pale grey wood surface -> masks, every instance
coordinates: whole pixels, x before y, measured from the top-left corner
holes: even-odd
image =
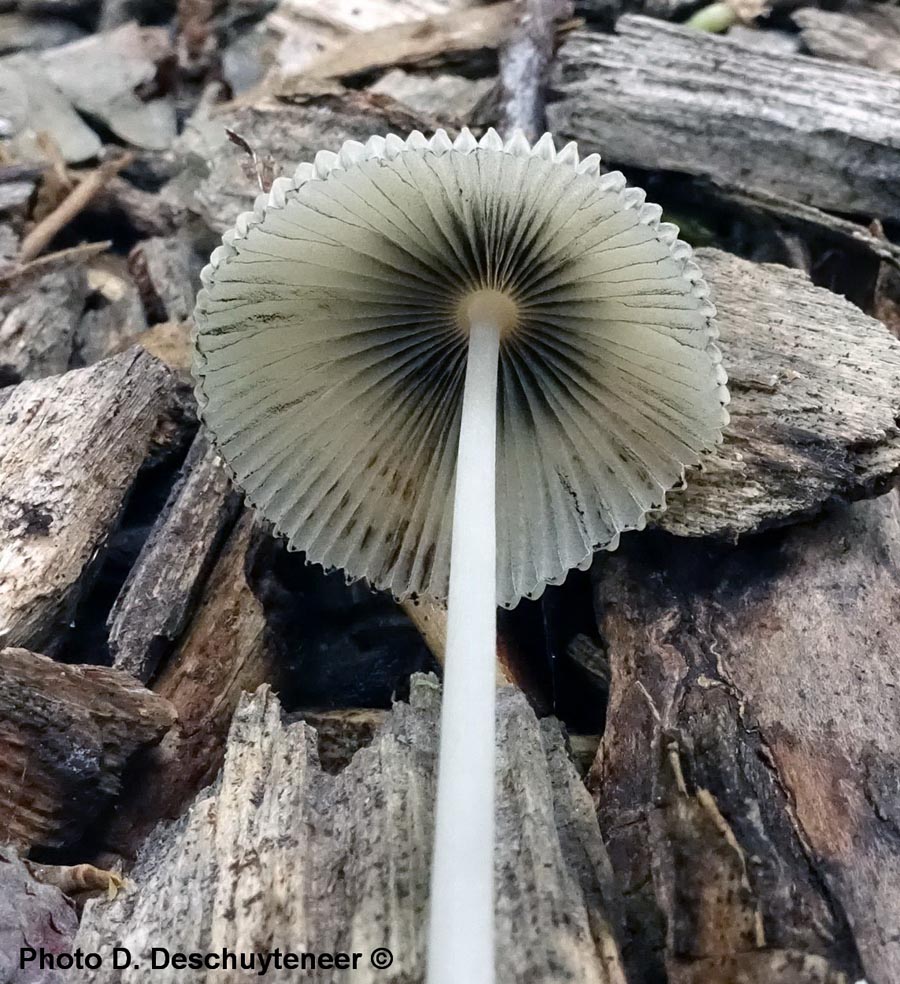
[[[182,474],[157,520],[109,615],[109,644],[115,667],[131,672],[145,683],[152,677],[160,660],[168,654],[188,623],[199,594],[223,541],[238,513],[240,498],[231,485],[222,462],[210,447],[205,434],[196,437],[182,470]]]
[[[900,74],[900,7],[887,3],[870,3],[860,2],[848,4],[842,11],[827,10],[812,6],[803,8],[792,14],[792,20],[801,30],[801,41],[806,50],[820,58],[860,65],[895,74]]]
[[[900,470],[900,344],[882,324],[839,296],[812,285],[804,273],[774,264],[756,264],[713,249],[702,249],[695,256],[708,281],[717,308],[723,363],[729,375],[731,421],[723,445],[687,476],[687,491],[668,496],[668,509],[658,522],[662,528],[680,535],[734,536],[812,514],[833,497],[858,498],[883,489]]]
[[[37,273],[11,277],[4,282],[0,281],[0,386],[24,379],[31,379],[64,372],[70,367],[82,314],[89,291],[86,273],[82,264],[72,264],[60,268],[44,270]]]
[[[825,208],[883,218],[900,218],[900,79],[878,72],[796,55],[774,55],[722,37],[630,14],[617,21],[616,35],[577,30],[560,49],[556,84],[563,98],[549,109],[553,129],[616,163],[702,175],[727,183],[752,187]]]
[[[413,680],[411,704],[398,704],[371,742],[336,777],[322,772],[317,760],[315,732],[303,723],[284,726],[278,702],[267,687],[244,699],[235,715],[220,781],[200,795],[182,821],[151,836],[126,888],[114,902],[89,902],[75,944],[92,950],[120,943],[139,955],[155,945],[173,950],[263,950],[360,951],[364,956],[357,973],[321,971],[317,980],[391,984],[418,980],[422,971],[440,692],[432,677]],[[498,693],[497,923],[500,984],[526,981],[625,984],[616,942],[605,914],[616,905],[601,837],[589,796],[565,753],[558,725],[549,720],[539,723],[521,694],[508,687]],[[117,971],[108,968],[82,977],[82,981],[130,983],[147,980],[148,969]],[[373,948],[387,946],[395,958],[390,970],[374,971],[368,959]],[[169,970],[152,973],[158,983],[215,978]],[[296,980],[296,972],[269,970],[266,980]],[[460,981],[465,980],[465,959],[461,954]]]
[[[138,349],[90,367],[0,390],[0,645],[16,645],[40,650],[59,633],[90,583],[92,571],[120,517],[136,475],[149,456],[174,441],[184,409],[173,375],[159,362]]]

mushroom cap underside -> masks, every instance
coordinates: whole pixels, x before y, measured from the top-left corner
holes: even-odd
[[[467,303],[486,292],[504,299],[497,418],[497,591],[507,608],[563,580],[570,569],[587,567],[596,548],[614,548],[621,532],[641,527],[700,455],[721,440],[727,394],[708,291],[688,246],[618,171],[601,175],[596,155],[580,161],[573,143],[557,152],[548,134],[532,148],[519,133],[504,143],[492,130],[478,143],[466,129],[453,144],[446,135],[374,138],[300,166],[293,178],[279,178],[214,251],[197,301],[194,368],[202,416],[240,489],[293,548],[328,568],[340,568],[402,598],[415,594],[443,600],[448,587],[454,477],[467,349]]]

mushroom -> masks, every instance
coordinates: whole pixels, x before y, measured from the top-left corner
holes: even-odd
[[[351,141],[278,179],[214,250],[197,300],[194,368],[202,417],[245,496],[307,560],[363,578],[398,597],[449,598],[428,952],[429,984],[457,982],[463,954],[468,982],[483,984],[494,979],[493,926],[494,659],[497,603],[509,607],[563,581],[570,568],[586,569],[598,548],[615,549],[622,531],[640,529],[701,455],[721,440],[727,394],[706,283],[676,229],[619,172],[601,173],[596,154],[580,160],[574,142],[557,151],[549,133],[531,146],[520,132],[505,141],[492,129],[478,142],[466,128],[453,142],[444,131]]]

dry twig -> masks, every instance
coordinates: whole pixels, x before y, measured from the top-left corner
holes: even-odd
[[[92,200],[103,188],[109,179],[131,163],[136,155],[132,153],[126,153],[115,160],[106,162],[87,175],[57,207],[40,221],[22,241],[19,257],[21,263],[24,264],[34,259],[46,248],[56,235],[87,207]]]

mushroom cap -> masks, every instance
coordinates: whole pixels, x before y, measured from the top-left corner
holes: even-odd
[[[467,304],[483,290],[504,300],[498,391],[496,496],[498,601],[508,608],[564,579],[570,568],[586,569],[596,548],[615,549],[621,532],[645,526],[647,514],[664,509],[666,491],[683,482],[685,469],[721,440],[728,398],[707,286],[676,228],[617,172],[601,174],[596,154],[580,161],[574,143],[557,152],[548,133],[532,147],[519,132],[504,142],[492,129],[478,142],[466,128],[453,143],[444,132],[350,142],[277,180],[224,237],[204,271],[195,314],[195,373],[201,416],[247,500],[308,560],[361,577],[401,599],[413,595],[443,600],[448,588],[454,478],[467,350]]]

